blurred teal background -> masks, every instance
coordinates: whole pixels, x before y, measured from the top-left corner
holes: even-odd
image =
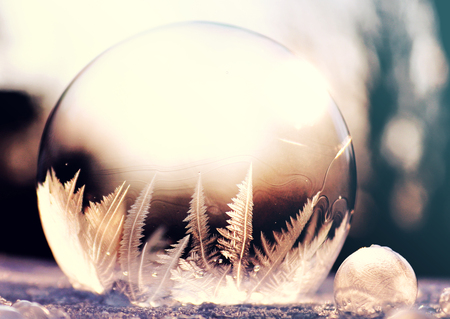
[[[381,74],[370,93],[370,121],[372,128],[372,134],[369,144],[373,158],[373,169],[376,175],[368,190],[373,197],[376,215],[371,217],[370,226],[366,233],[356,236],[349,236],[336,263],[335,270],[344,258],[360,247],[369,246],[374,243],[388,246],[402,255],[409,261],[418,276],[450,277],[450,256],[449,252],[450,238],[450,146],[449,142],[450,130],[450,89],[447,81],[437,96],[420,102],[417,109],[411,108],[410,112],[422,119],[426,118],[426,108],[431,107],[426,103],[437,103],[442,107],[438,118],[434,121],[425,125],[424,134],[423,156],[418,168],[417,174],[429,191],[427,201],[423,208],[423,217],[419,223],[411,229],[400,225],[392,218],[397,213],[390,200],[396,186],[396,182],[403,175],[397,168],[390,165],[383,155],[383,132],[389,120],[401,107],[397,104],[398,90],[392,82],[392,55],[386,47],[379,51],[381,64]],[[450,21],[447,17],[450,13],[450,1],[444,0],[436,0],[432,2],[436,11],[436,25],[438,32],[438,38],[441,42],[447,61],[450,61]],[[441,163],[436,163],[436,157],[442,157]],[[412,192],[411,196],[421,196],[420,193]],[[415,199],[406,197],[403,201],[412,201]]]
[[[226,1],[187,1],[165,2],[132,0],[126,3],[82,0],[76,2],[68,1],[43,0],[38,3],[24,0],[0,1],[0,203],[0,253],[52,259],[41,228],[36,204],[35,177],[39,141],[46,118],[67,85],[79,71],[97,55],[112,45],[139,32],[164,24],[187,20],[210,20],[238,25],[272,37],[297,53],[311,60],[329,81],[330,91],[344,114],[355,144],[359,183],[358,202],[350,234],[335,265],[334,270],[351,253],[361,247],[376,244],[390,247],[405,257],[420,277],[450,277],[450,256],[448,247],[450,243],[450,90],[447,77],[450,58],[450,0],[375,0],[371,1],[345,0]]]

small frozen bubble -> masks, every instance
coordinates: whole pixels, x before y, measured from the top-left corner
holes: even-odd
[[[334,282],[334,295],[337,308],[340,312],[347,312],[354,313],[358,315],[371,315],[389,310],[389,309],[410,306],[415,302],[418,290],[417,285],[417,280],[414,271],[407,261],[400,255],[389,248],[376,245],[366,248],[362,248],[350,255],[341,265],[336,274]]]
[[[19,300],[11,305],[0,305],[0,318],[3,319],[48,319],[65,318],[69,318],[68,315],[59,309],[53,309],[50,311],[40,304],[35,302],[31,302],[26,300]]]
[[[24,317],[15,309],[9,306],[4,305],[0,305],[0,318],[7,319],[24,319]]]
[[[12,307],[18,311],[23,317],[27,318],[46,319],[51,317],[49,311],[41,305],[35,302],[31,302],[26,300],[20,300],[15,303],[14,303]]]
[[[450,314],[450,287],[444,289],[440,296],[439,302],[440,308],[441,306],[441,311],[445,313],[446,314]]]

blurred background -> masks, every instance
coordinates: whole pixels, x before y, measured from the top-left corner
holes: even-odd
[[[450,89],[447,82],[450,53],[450,1],[446,0],[374,0],[370,1],[340,0],[226,1],[154,1],[150,0],[112,1],[2,0],[0,6],[0,254],[52,259],[42,230],[36,203],[35,178],[40,137],[49,113],[66,87],[82,68],[100,53],[123,39],[156,26],[185,20],[207,20],[237,25],[269,36],[314,63],[327,79],[330,92],[343,113],[353,137],[358,171],[358,198],[351,231],[334,269],[351,253],[361,247],[376,244],[388,246],[407,258],[419,277],[450,277],[450,180]]]

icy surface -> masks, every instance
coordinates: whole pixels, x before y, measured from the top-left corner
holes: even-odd
[[[102,296],[73,289],[57,266],[53,263],[31,260],[18,259],[0,255],[0,304],[3,310],[9,309],[10,313],[18,312],[11,306],[19,300],[27,300],[31,303],[38,303],[57,318],[203,318],[336,318],[357,318],[353,315],[346,313],[338,313],[333,302],[333,276],[328,277],[315,296],[306,302],[284,305],[260,305],[244,304],[228,306],[206,303],[200,305],[178,304],[168,307],[142,308],[130,305],[127,299],[118,294]],[[418,316],[449,317],[444,313],[440,311],[439,298],[443,289],[450,286],[450,280],[419,280],[419,292],[416,304],[406,312],[398,313],[399,318],[419,318]],[[378,314],[380,318],[389,317],[398,314],[389,312],[385,315]],[[9,318],[5,316],[0,318]]]
[[[351,255],[342,263],[336,274],[334,282],[334,296],[338,310],[342,312],[348,312],[360,315],[374,315],[391,309],[413,305],[416,299],[418,289],[416,277],[412,268],[404,258],[389,248],[376,245],[366,248],[362,248]]]

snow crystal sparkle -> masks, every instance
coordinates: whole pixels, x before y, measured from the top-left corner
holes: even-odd
[[[123,291],[134,304],[153,306],[172,302],[263,303],[286,303],[298,300],[301,296],[315,291],[329,271],[346,237],[354,205],[356,176],[351,139],[339,110],[327,93],[322,79],[310,65],[279,44],[263,36],[231,26],[197,22],[174,25],[148,32],[126,41],[105,52],[83,70],[64,93],[49,119],[43,135],[39,159],[38,186],[39,207],[44,230],[55,259],[76,288],[105,293],[113,289]]]
[[[445,288],[442,292],[440,296],[439,303],[440,307],[442,312],[448,315],[449,313],[450,315],[450,288]]]

